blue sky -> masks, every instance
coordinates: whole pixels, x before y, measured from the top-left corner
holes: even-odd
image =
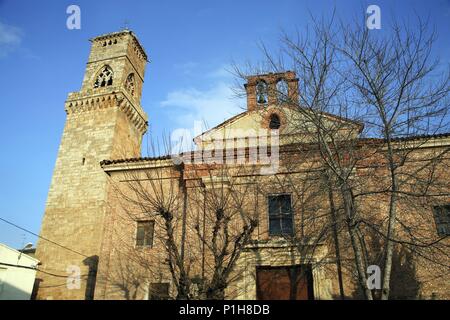
[[[142,104],[149,117],[150,135],[157,136],[178,128],[192,128],[194,120],[206,121],[210,127],[241,111],[244,106],[242,101],[234,99],[230,88],[234,79],[225,71],[231,62],[260,61],[261,55],[257,45],[259,40],[275,47],[281,29],[305,28],[310,22],[310,11],[313,16],[328,15],[336,8],[337,14],[345,20],[362,14],[369,4],[378,4],[382,11],[382,25],[392,17],[404,18],[429,15],[438,32],[439,38],[435,50],[443,60],[450,63],[450,0],[420,1],[328,1],[324,0],[304,1],[295,0],[263,1],[142,1],[37,1],[0,0],[0,134],[2,138],[0,164],[0,217],[10,220],[38,234],[65,119],[64,102],[68,93],[79,90],[90,47],[89,38],[101,34],[120,30],[126,21],[139,38],[151,60],[146,72]],[[37,243],[35,237],[0,221],[0,241],[16,248],[27,242]],[[81,30],[67,30],[66,25],[66,9],[71,3],[81,7]]]

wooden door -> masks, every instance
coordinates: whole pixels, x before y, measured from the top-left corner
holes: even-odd
[[[258,300],[312,300],[313,298],[312,275],[310,266],[289,266],[287,267],[257,267],[257,296]]]

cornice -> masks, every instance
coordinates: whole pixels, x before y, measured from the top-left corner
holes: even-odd
[[[148,56],[143,47],[138,40],[135,34],[130,30],[122,30],[122,31],[105,34],[95,37],[90,39],[91,42],[107,40],[105,39],[111,39],[123,36],[124,35],[131,35],[133,40],[133,44],[137,47],[141,54],[142,54],[145,61],[149,61]]]
[[[107,108],[117,108],[126,114],[129,119],[142,134],[146,132],[148,125],[147,117],[141,106],[135,106],[126,94],[122,92],[108,91],[110,92],[99,92],[95,94],[84,93],[80,92],[70,93],[65,103],[65,110],[68,115]]]

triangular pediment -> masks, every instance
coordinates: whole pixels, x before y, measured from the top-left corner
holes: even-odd
[[[241,113],[206,131],[194,139],[195,143],[200,147],[207,148],[215,141],[222,140],[227,146],[236,145],[247,146],[252,144],[250,140],[254,137],[269,136],[275,133],[279,136],[279,141],[280,145],[293,143],[302,142],[316,130],[313,122],[314,117],[321,117],[321,122],[328,127],[338,130],[352,131],[354,135],[358,135],[362,128],[361,124],[357,122],[337,116],[326,113],[319,113],[293,107],[273,105],[255,110],[247,111]],[[273,125],[273,117],[279,120],[279,128],[274,130]]]

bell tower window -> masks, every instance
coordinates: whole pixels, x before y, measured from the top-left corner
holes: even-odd
[[[288,99],[288,86],[287,82],[283,79],[282,79],[278,81],[276,85],[277,93],[277,100],[279,103],[286,102]]]
[[[262,105],[264,105],[268,103],[268,98],[267,85],[265,81],[261,80],[257,83],[256,88],[256,94],[257,104]]]
[[[133,97],[134,95],[135,90],[134,73],[130,73],[132,74],[129,74],[125,82],[125,88]]]
[[[112,69],[108,66],[104,66],[98,75],[96,80],[94,84],[94,88],[96,88],[110,86],[113,84],[113,73]]]

